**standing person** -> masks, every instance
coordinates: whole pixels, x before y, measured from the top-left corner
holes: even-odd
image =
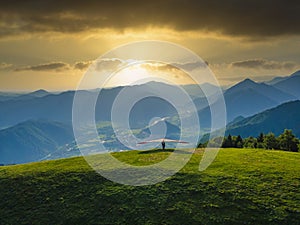
[[[164,139],[161,143],[163,151],[164,149],[165,151],[165,143]]]

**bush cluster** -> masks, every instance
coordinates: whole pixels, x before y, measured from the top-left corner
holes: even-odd
[[[218,137],[214,138],[208,142],[204,143],[200,143],[198,147],[206,147],[204,146],[215,147],[220,146],[223,148],[253,148],[270,149],[274,149],[288,151],[296,152],[300,151],[300,140],[293,134],[292,130],[285,129],[283,133],[278,136],[276,136],[271,132],[267,134],[262,133],[257,137],[253,137],[251,136],[243,139],[240,135],[236,136],[229,135],[225,137]]]

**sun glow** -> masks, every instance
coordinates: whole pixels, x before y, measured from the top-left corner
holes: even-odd
[[[135,65],[128,66],[118,71],[106,82],[105,87],[122,86],[126,86],[124,85],[143,83],[142,81],[148,79],[154,78],[155,76],[146,69],[141,67],[141,64],[133,64]]]
[[[151,81],[155,81],[168,83],[173,84],[191,84],[195,83],[186,73],[173,66],[167,64],[154,62],[144,62],[142,63],[138,63],[130,64],[123,69],[120,70],[113,74],[109,80],[105,83],[105,87],[123,86],[130,85],[135,85],[145,83]]]

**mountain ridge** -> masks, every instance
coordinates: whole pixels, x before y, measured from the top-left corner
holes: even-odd
[[[50,153],[56,151],[60,147],[70,142],[74,139],[72,127],[69,125],[54,121],[44,120],[31,120],[20,123],[12,127],[7,128],[0,131],[0,163],[8,164],[23,163],[38,161]]]
[[[295,101],[288,102],[280,105],[271,109],[269,109],[257,114],[243,119],[229,125],[226,130],[226,134],[236,135],[240,135],[243,137],[254,136],[258,136],[260,132],[267,133],[272,132],[276,135],[278,135],[284,131],[284,129],[290,129],[294,132],[297,137],[300,137],[300,119],[298,115],[300,110],[300,99]]]

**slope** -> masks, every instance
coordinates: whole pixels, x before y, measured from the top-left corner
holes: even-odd
[[[300,74],[300,70],[297,71],[289,75],[285,76],[279,76],[275,77],[268,81],[266,81],[263,83],[274,86],[277,83],[285,80],[291,78],[289,77],[299,76]]]
[[[253,136],[258,136],[260,132],[265,133],[272,132],[277,135],[283,132],[284,129],[292,129],[296,136],[300,137],[300,119],[299,115],[300,107],[300,101],[298,100],[282,104],[276,107],[262,112],[250,117],[241,120],[235,123],[230,124],[227,128],[226,134],[239,135],[244,137]]]
[[[149,186],[136,187],[117,184],[102,177],[91,169],[82,157],[0,168],[0,224],[7,224],[105,224],[204,224],[208,225],[229,224],[299,224],[300,218],[300,201],[299,186],[300,154],[287,152],[258,150],[245,150],[227,149],[221,151],[211,166],[203,172],[197,171],[203,151],[198,150],[187,165],[178,173],[164,182]],[[170,150],[156,152],[152,151],[145,152],[135,151],[112,154],[120,160],[135,165],[144,165],[162,160],[170,154]]]
[[[70,142],[74,139],[73,134],[72,127],[58,122],[39,120],[30,120],[32,121],[27,121],[6,129],[0,131],[0,163],[6,164],[17,163],[23,163],[41,160],[49,154],[56,151],[61,146],[66,144]]]
[[[232,121],[235,118],[239,116],[249,116],[270,108],[274,107],[282,103],[296,99],[295,97],[281,91],[271,86],[264,84],[257,83],[249,79],[243,81],[232,87],[225,92],[224,95],[227,111],[228,121]]]
[[[295,96],[298,99],[300,99],[300,71],[298,71],[296,72],[290,76],[283,80],[278,82],[276,84],[272,85],[280,90],[290,94],[291,95]]]

